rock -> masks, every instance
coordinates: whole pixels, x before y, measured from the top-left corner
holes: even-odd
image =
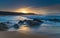
[[[5,31],[9,29],[7,24],[3,23],[0,23],[0,31]]]
[[[39,26],[44,22],[40,20],[28,20],[26,21],[29,27],[35,27]]]
[[[20,21],[17,23],[21,25],[25,22],[20,20]]]
[[[19,25],[17,24],[16,23],[13,27],[17,29],[19,28]]]

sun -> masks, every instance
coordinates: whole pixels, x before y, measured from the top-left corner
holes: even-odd
[[[25,13],[29,13],[27,11],[23,10],[19,12]]]
[[[29,9],[25,8],[19,8],[21,9],[17,9],[16,12],[27,13],[31,12],[30,11]]]

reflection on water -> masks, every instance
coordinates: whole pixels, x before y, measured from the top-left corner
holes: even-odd
[[[30,28],[25,25],[24,25],[20,26],[21,27],[17,30],[24,31],[30,31]]]
[[[21,25],[23,26],[19,26],[21,27],[17,30],[20,32],[26,34],[31,31],[31,29],[25,25]]]

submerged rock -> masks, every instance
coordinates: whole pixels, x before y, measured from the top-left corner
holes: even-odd
[[[4,23],[0,23],[0,31],[4,31],[8,30],[8,25]]]
[[[53,18],[55,19],[49,19],[49,21],[60,22],[60,19],[59,19]]]

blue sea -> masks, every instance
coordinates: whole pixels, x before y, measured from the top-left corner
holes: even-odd
[[[7,23],[8,25],[10,28],[6,31],[16,31],[26,33],[26,32],[29,33],[27,32],[33,33],[37,33],[38,34],[42,32],[43,33],[54,33],[52,34],[60,33],[60,22],[50,21],[47,19],[54,19],[55,18],[60,19],[60,17],[58,16],[46,16],[34,15],[19,15],[21,16],[17,15],[13,15],[15,16],[0,16],[0,23]],[[35,26],[37,27],[31,27],[26,24],[19,25],[19,27],[20,28],[16,29],[12,26],[15,24],[19,24],[17,23],[21,20],[32,20],[36,18],[42,20],[44,22],[40,25]],[[10,22],[8,23],[6,22]]]

